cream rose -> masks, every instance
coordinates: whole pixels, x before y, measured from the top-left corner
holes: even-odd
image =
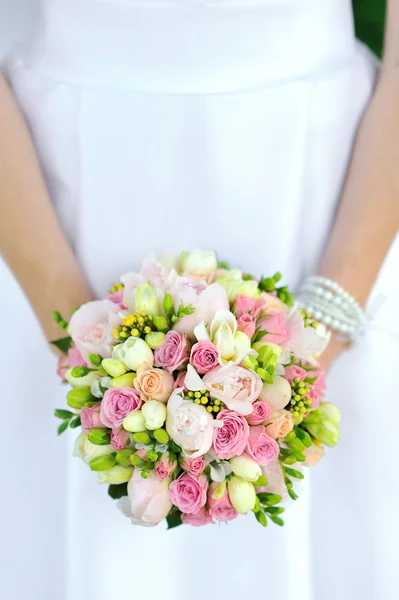
[[[149,401],[145,402],[141,410],[145,420],[145,424],[147,429],[153,431],[162,427],[166,419],[167,411],[166,406],[163,402],[159,402],[154,400]]]
[[[292,415],[289,411],[283,409],[273,413],[270,419],[265,423],[266,429],[267,434],[274,439],[285,438],[292,429],[294,425]]]
[[[174,378],[169,372],[164,369],[152,368],[154,369],[140,369],[134,382],[134,386],[141,394],[143,400],[156,400],[160,402],[167,402],[173,390],[174,384]]]
[[[154,355],[150,347],[146,343],[142,338],[130,337],[125,342],[114,347],[113,356],[124,363],[128,368],[134,371],[138,371],[138,369],[144,365],[148,368],[152,367],[154,363]]]

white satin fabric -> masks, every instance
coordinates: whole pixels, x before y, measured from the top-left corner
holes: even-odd
[[[333,220],[355,132],[373,86],[375,66],[369,54],[354,39],[350,0],[221,0],[207,1],[45,0],[41,23],[33,42],[10,65],[10,81],[29,122],[56,210],[94,289],[101,295],[120,273],[133,268],[151,251],[200,247],[217,249],[220,258],[259,275],[281,270],[293,287],[317,264]],[[276,600],[302,600],[362,597],[366,600],[393,599],[387,577],[389,558],[383,561],[370,551],[378,538],[381,548],[389,533],[377,517],[376,494],[390,516],[394,516],[380,472],[384,450],[372,433],[372,449],[367,442],[375,416],[376,394],[387,394],[392,381],[383,361],[373,371],[367,367],[374,354],[392,359],[399,345],[390,332],[378,332],[347,362],[342,358],[332,375],[331,394],[344,410],[344,434],[341,446],[318,467],[320,483],[310,499],[308,484],[302,487],[300,500],[288,510],[286,529],[262,529],[251,515],[228,525],[200,528],[182,527],[172,532],[135,528],[120,514],[84,464],[69,456],[72,442],[52,437],[56,425],[49,417],[51,403],[61,405],[64,389],[53,402],[54,382],[39,351],[27,378],[18,385],[18,421],[5,436],[22,436],[34,458],[16,452],[27,473],[30,493],[20,489],[20,479],[12,475],[25,502],[5,527],[8,533],[25,518],[7,559],[14,570],[18,543],[26,535],[31,552],[38,546],[40,558],[28,579],[9,584],[9,600],[25,595],[42,600],[102,600],[132,595],[167,600],[240,599],[261,594]],[[394,425],[381,416],[379,434],[389,438]],[[377,477],[382,487],[366,493]],[[359,570],[367,564],[370,584]],[[14,365],[18,376],[22,364]]]

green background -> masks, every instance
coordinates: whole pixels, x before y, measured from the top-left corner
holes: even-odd
[[[377,56],[381,57],[382,53],[384,32],[384,28],[386,9],[386,0],[352,0],[355,20],[355,28],[357,37],[369,46]]]

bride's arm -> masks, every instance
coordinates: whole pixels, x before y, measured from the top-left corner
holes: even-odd
[[[323,275],[332,278],[348,291],[364,306],[385,256],[399,227],[399,0],[389,0],[388,5],[388,17],[384,58],[376,89],[359,130],[338,213],[319,271]],[[326,367],[344,347],[334,339],[326,353]]]
[[[73,307],[79,305],[92,297],[90,289],[74,255],[63,234],[53,209],[41,174],[33,144],[26,125],[4,78],[0,73],[0,245],[2,254],[19,281],[32,305],[48,339],[61,336],[51,318],[51,310],[58,309],[65,318],[69,318]]]

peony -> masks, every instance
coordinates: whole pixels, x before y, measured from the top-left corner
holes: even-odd
[[[201,322],[209,323],[213,318],[215,314],[218,310],[229,310],[229,303],[226,292],[221,286],[216,283],[209,286],[195,286],[192,281],[188,279],[184,281],[184,278],[178,278],[173,287],[169,290],[172,295],[175,306],[179,306],[181,301],[185,306],[189,304],[195,309],[193,314],[186,316],[181,319],[174,325],[173,329],[181,334],[184,333],[191,337],[193,336],[194,328]],[[182,279],[185,283],[180,283]],[[185,293],[189,290],[190,294]]]
[[[219,352],[215,345],[210,340],[201,340],[193,346],[191,350],[190,361],[199,374],[203,375],[219,365]]]
[[[222,426],[214,429],[213,447],[217,455],[221,459],[228,459],[243,453],[249,437],[249,426],[245,418],[231,410],[223,410],[217,414],[216,420],[222,422]]]
[[[194,476],[198,476],[202,474],[206,466],[204,458],[201,456],[189,459],[184,459],[181,463],[181,467],[185,470],[191,472]]]
[[[268,482],[266,486],[257,487],[256,489],[258,493],[261,492],[266,492],[276,494],[284,498],[287,494],[287,490],[284,478],[284,474],[282,470],[281,466],[278,460],[276,460],[262,467],[262,471]]]
[[[314,410],[318,408],[321,402],[324,398],[324,393],[326,388],[325,379],[325,372],[319,369],[308,373],[307,376],[310,378],[316,378],[315,382],[310,385],[310,391],[309,395],[312,401],[312,409]]]
[[[312,327],[305,327],[303,317],[296,307],[290,314],[287,320],[287,324],[288,336],[283,345],[291,351],[298,359],[306,361],[312,365],[317,366],[317,357],[320,356],[327,346],[329,342],[331,334],[322,323],[315,329]]]
[[[287,325],[287,320],[285,311],[281,311],[273,314],[267,317],[261,321],[260,327],[261,331],[268,332],[263,336],[262,341],[273,343],[280,345],[286,343],[289,338],[289,331]]]
[[[141,394],[142,400],[154,400],[166,403],[173,390],[174,384],[174,378],[169,372],[163,369],[147,369],[143,368],[138,371],[137,376],[134,382],[134,386]]]
[[[100,415],[100,410],[101,404],[97,404],[90,408],[83,407],[80,414],[81,420],[82,429],[84,433],[88,434],[91,429],[99,428],[103,428],[104,424],[101,422]]]
[[[169,477],[175,469],[177,465],[177,459],[170,460],[170,454],[168,451],[163,453],[157,462],[155,467],[155,471],[159,479],[163,480]]]
[[[258,282],[255,280],[244,280],[242,277],[242,272],[238,269],[230,269],[217,279],[217,283],[225,288],[230,302],[234,303],[240,294],[248,297],[255,298],[259,297]]]
[[[268,435],[265,430],[265,427],[261,426],[254,426],[256,427],[251,427],[247,445],[246,451],[259,465],[265,465],[277,459],[279,452],[279,447],[275,440]]]
[[[238,320],[242,316],[248,314],[255,319],[259,314],[266,301],[262,298],[257,299],[242,295],[238,295],[236,300],[235,309]]]
[[[121,361],[130,369],[134,371],[138,371],[140,367],[151,368],[154,363],[154,354],[150,348],[142,338],[130,337],[125,342],[114,347],[113,356]]]
[[[293,428],[294,424],[293,419],[291,412],[284,409],[273,413],[270,419],[265,423],[266,432],[270,437],[274,439],[278,439],[285,438],[288,434]]]
[[[221,495],[215,493],[220,484],[215,482],[210,485],[208,493],[208,498],[209,514],[218,521],[227,522],[235,519],[238,515],[236,510],[232,505],[227,490],[226,484],[224,484],[224,493]],[[214,493],[218,497],[214,498]]]
[[[105,426],[113,428],[119,428],[122,424],[126,416],[132,411],[139,409],[142,404],[139,393],[135,390],[129,387],[123,388],[111,388],[106,391],[101,406],[100,417]]]
[[[215,368],[204,376],[203,381],[212,396],[224,402],[229,409],[233,410],[242,415],[250,415],[253,411],[252,403],[258,398],[262,388],[262,380],[255,372],[235,365],[226,365]]]
[[[301,382],[302,381],[307,377],[307,372],[302,368],[296,365],[290,365],[292,366],[285,367],[285,371],[284,375],[287,380],[291,383],[294,379],[299,378]]]
[[[201,507],[199,510],[192,514],[188,514],[182,513],[181,518],[184,524],[188,524],[194,526],[202,526],[208,524],[213,524],[212,518],[207,511],[205,507]]]
[[[275,375],[271,384],[264,383],[259,394],[259,400],[268,404],[274,411],[282,409],[289,403],[292,393],[292,389],[290,383],[283,377]]]
[[[101,300],[99,301],[91,301],[81,306],[72,316],[68,327],[68,331],[77,349],[78,349],[86,363],[89,363],[89,353],[98,354],[103,358],[111,356],[113,339],[112,332],[115,326],[119,324],[121,320],[118,315],[119,309],[118,305],[108,300]]]
[[[166,368],[170,373],[181,368],[188,359],[189,353],[188,343],[186,337],[174,331],[169,331],[166,336],[164,343],[155,351],[155,362],[156,366]]]
[[[192,459],[203,455],[212,447],[214,424],[215,420],[209,412],[201,405],[196,404],[190,400],[184,400],[180,394],[179,390],[175,390],[167,403],[167,410],[166,429],[171,439],[183,449],[185,455]]]
[[[140,469],[135,469],[131,478],[128,484],[128,496],[121,498],[118,502],[118,507],[124,515],[131,519],[133,524],[139,524],[145,526],[151,526],[156,525],[164,519],[168,514],[172,506],[169,496],[169,486],[171,478],[160,480],[154,471],[149,471],[149,475],[147,479],[142,479]]]
[[[314,444],[310,448],[305,448],[304,453],[306,460],[303,464],[308,467],[312,467],[316,465],[323,457],[325,453],[323,446],[318,446]]]
[[[187,389],[185,385],[186,371],[182,371],[178,376],[174,384],[174,389],[183,389],[186,393]]]
[[[122,427],[112,430],[111,440],[110,440],[112,448],[117,452],[123,449],[127,446],[130,441],[130,432],[126,431]]]
[[[144,417],[146,429],[153,431],[162,427],[166,419],[167,412],[166,405],[162,402],[152,400],[144,403],[142,409],[142,413]]]
[[[188,514],[194,513],[206,504],[208,483],[207,478],[203,475],[196,477],[190,473],[185,472],[180,475],[178,479],[174,481],[170,484],[169,493],[172,503],[178,507],[181,512]]]
[[[253,403],[253,411],[247,418],[249,425],[257,425],[261,424],[265,421],[270,417],[272,413],[272,409],[270,405],[264,402],[258,401]]]

